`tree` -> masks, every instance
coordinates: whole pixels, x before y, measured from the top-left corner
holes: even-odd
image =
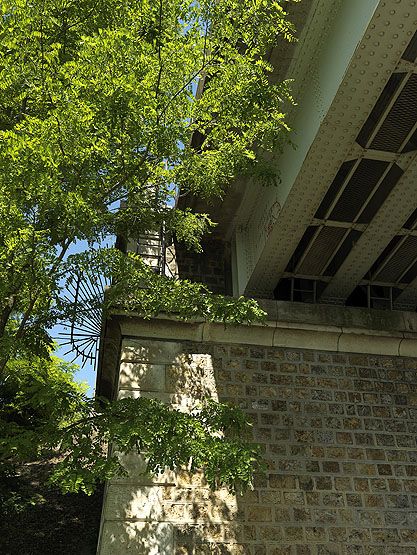
[[[172,207],[176,192],[209,198],[222,196],[228,185],[237,175],[255,176],[271,184],[276,178],[265,155],[286,141],[285,103],[292,102],[287,82],[271,84],[272,68],[265,55],[281,38],[293,40],[293,29],[279,0],[199,0],[128,0],[2,0],[0,66],[0,365],[4,379],[15,365],[48,365],[51,341],[48,329],[74,315],[74,306],[62,295],[66,285],[88,267],[89,271],[103,273],[113,280],[104,309],[117,305],[136,310],[148,317],[165,310],[184,318],[197,315],[227,321],[247,321],[262,318],[262,311],[249,299],[226,300],[212,294],[202,285],[174,281],[153,274],[137,256],[121,254],[117,249],[92,248],[109,234],[121,237],[138,236],[163,225],[190,249],[201,250],[200,239],[214,225],[206,214],[198,214]],[[84,399],[80,424],[71,428],[74,442],[91,436],[91,422],[105,422],[108,430],[123,408],[94,405]],[[86,252],[68,256],[69,247],[82,239],[91,246]],[[210,410],[220,428],[230,419],[223,407]],[[88,421],[90,429],[76,439],[76,431]],[[191,136],[203,137],[199,149],[192,147]],[[205,422],[207,409],[203,409],[195,424]],[[149,410],[138,405],[138,427],[142,410]],[[154,412],[167,408],[150,404]],[[170,461],[161,454],[159,460]]]

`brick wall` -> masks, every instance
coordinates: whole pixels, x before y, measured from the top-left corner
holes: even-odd
[[[286,553],[291,554],[412,554],[416,553],[417,527],[417,383],[417,360],[361,355],[235,346],[218,346],[213,348],[219,396],[223,399],[237,402],[247,410],[255,426],[255,437],[263,445],[269,464],[269,475],[257,479],[257,487],[250,501],[244,499],[239,503],[254,537],[246,536],[245,541],[255,555]]]
[[[220,294],[231,294],[230,252],[228,244],[219,240],[206,240],[202,245],[203,249],[203,253],[196,253],[187,251],[183,248],[176,248],[176,262],[178,266],[178,271],[180,279],[188,279],[192,281],[201,282],[208,286],[211,291]]]
[[[100,555],[133,553],[178,555],[207,553],[265,555],[327,555],[332,554],[417,555],[417,359],[348,354],[229,344],[123,340],[119,395],[151,395],[185,408],[201,396],[209,395],[239,404],[248,414],[254,425],[254,438],[262,445],[268,465],[268,473],[256,477],[255,490],[237,498],[225,491],[210,492],[201,476],[165,474],[151,478],[140,475],[141,461],[133,454],[127,458],[131,477],[110,482],[106,502]]]

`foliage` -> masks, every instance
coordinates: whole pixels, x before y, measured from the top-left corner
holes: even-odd
[[[34,460],[41,455],[47,437],[54,434],[63,427],[70,424],[77,415],[84,404],[86,387],[74,381],[75,366],[54,357],[50,359],[34,357],[28,360],[20,357],[9,361],[0,378],[0,460],[3,465],[17,461],[28,460]]]
[[[76,255],[77,260],[88,270],[89,276],[98,273],[112,280],[112,286],[106,292],[103,309],[108,312],[120,309],[139,314],[144,318],[151,318],[163,313],[174,316],[182,320],[202,318],[208,321],[218,321],[227,324],[262,322],[266,314],[253,299],[228,297],[211,293],[205,285],[185,280],[177,280],[155,273],[151,267],[144,263],[140,256],[132,253],[124,254],[117,250],[104,249]],[[71,302],[63,299],[60,304],[62,311],[76,320],[77,314]],[[73,283],[77,277],[71,273],[67,283]],[[71,255],[67,262],[69,268],[73,264]],[[94,307],[94,299],[90,299],[89,307]],[[96,302],[102,308],[102,301],[100,297]]]
[[[111,403],[87,398],[82,386],[73,381],[74,367],[55,358],[49,361],[36,358],[30,361],[16,360],[9,364],[0,382],[0,473],[5,476],[14,465],[24,460],[33,460],[52,453],[61,458],[50,477],[63,491],[92,493],[97,483],[118,474],[123,476],[126,472],[119,455],[134,450],[146,454],[148,472],[187,468],[191,471],[203,468],[210,486],[227,485],[234,488],[243,488],[251,484],[253,471],[258,467],[258,448],[248,443],[248,425],[240,410],[209,400],[189,413],[179,412],[154,399],[121,399]],[[6,506],[12,505],[15,510],[25,509],[25,501],[10,495],[6,500]],[[107,456],[108,444],[113,445],[113,455]]]
[[[125,398],[112,403],[105,403],[100,407],[94,402],[85,418],[64,429],[59,438],[61,449],[68,449],[68,455],[57,467],[52,477],[53,481],[59,483],[64,491],[82,491],[92,493],[97,482],[115,475],[126,475],[122,455],[134,451],[145,454],[147,463],[146,470],[152,473],[162,472],[167,468],[178,470],[186,468],[191,472],[202,468],[209,485],[213,488],[223,485],[239,490],[251,486],[254,471],[260,468],[258,447],[248,442],[248,425],[242,411],[210,400],[190,414],[178,411],[155,399],[142,398],[138,399]],[[107,457],[105,448],[110,442],[113,454]]]
[[[266,61],[268,52],[280,39],[293,40],[293,31],[280,0],[157,0],[38,0],[0,0],[0,339],[0,369],[5,377],[14,375],[15,397],[25,416],[34,410],[39,425],[26,418],[22,437],[18,422],[9,426],[17,442],[14,448],[23,457],[29,443],[18,438],[33,437],[32,450],[41,444],[36,436],[44,424],[43,410],[49,410],[57,428],[62,429],[58,408],[62,402],[65,415],[79,393],[61,376],[63,390],[46,393],[40,385],[55,364],[48,359],[52,341],[47,330],[74,314],[75,308],[63,296],[67,284],[85,270],[97,269],[112,276],[113,286],[107,297],[107,307],[134,309],[148,317],[162,310],[182,318],[199,317],[228,322],[250,321],[263,315],[252,300],[215,297],[203,286],[153,275],[136,257],[123,257],[114,249],[92,249],[109,234],[127,238],[164,226],[188,247],[200,251],[200,238],[214,226],[207,215],[180,210],[173,201],[178,191],[207,198],[221,197],[232,179],[239,175],[255,176],[269,183],[275,179],[265,165],[265,155],[286,141],[285,106],[291,99],[287,82],[272,84],[272,66]],[[67,256],[75,242],[87,241],[90,250]],[[23,370],[20,382],[14,364]],[[190,138],[201,137],[198,148]]]
[[[292,29],[279,2],[263,0],[246,3],[235,0],[200,1],[90,0],[79,2],[56,0],[28,3],[24,0],[3,0],[1,5],[0,168],[0,334],[3,350],[14,349],[18,342],[42,355],[48,350],[48,337],[45,330],[64,317],[60,310],[62,276],[78,270],[83,260],[74,255],[64,268],[65,255],[73,242],[86,239],[91,245],[109,234],[137,236],[141,232],[158,229],[163,221],[188,245],[199,250],[199,237],[212,226],[208,217],[170,207],[177,189],[208,197],[222,194],[228,183],[238,174],[256,174],[264,152],[276,147],[285,136],[284,103],[290,99],[287,83],[269,84],[270,65],[262,58],[281,36],[292,38]],[[205,137],[199,150],[192,147],[190,139],[193,134]],[[205,80],[202,93],[193,97],[198,78]],[[118,201],[128,201],[123,210],[114,208]]]

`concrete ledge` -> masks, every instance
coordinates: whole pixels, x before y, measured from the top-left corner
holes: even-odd
[[[265,324],[239,325],[227,325],[200,321],[184,322],[165,315],[161,315],[151,320],[144,320],[139,315],[122,313],[113,316],[118,318],[122,335],[126,338],[140,338],[144,340],[170,340],[174,351],[178,349],[178,342],[184,341],[257,345],[354,353],[364,353],[393,356],[417,356],[417,314],[397,311],[381,311],[324,305],[308,305],[301,303],[289,303],[278,301],[261,301],[261,306],[268,311],[270,318]],[[131,361],[140,359],[133,351],[128,339],[124,339],[123,344],[122,359]]]
[[[401,311],[388,311],[354,307],[337,306],[320,304],[294,303],[283,301],[269,301],[267,312],[273,316],[273,309],[269,303],[276,303],[277,317],[277,322],[289,322],[303,324],[308,324],[330,326],[335,326],[343,328],[353,328],[370,330],[410,332],[417,332],[417,313]]]
[[[398,337],[383,336],[379,335],[357,334],[347,332],[343,333],[339,337],[338,351],[345,352],[350,352],[379,355],[386,355],[395,356],[399,355],[399,349],[402,338]]]
[[[249,344],[267,346],[272,346],[273,342],[274,334],[276,327],[274,322],[267,322],[264,326],[255,325],[250,326],[244,325],[227,325],[212,323],[206,323],[204,326],[203,341],[220,343],[224,342],[229,343]]]
[[[203,340],[203,330],[204,322],[185,322],[172,318],[160,317],[150,320],[146,320],[139,317],[134,318],[130,316],[120,321],[121,332],[123,336],[134,337],[139,336],[155,339],[167,339],[201,341]]]
[[[400,342],[399,349],[399,354],[400,356],[411,357],[417,357],[417,339],[405,338]]]
[[[293,328],[286,328],[281,326],[275,330],[274,341],[273,346],[278,347],[301,348],[323,350],[335,352],[338,351],[338,343],[341,332],[340,330],[329,330],[325,331],[312,329],[310,330]]]

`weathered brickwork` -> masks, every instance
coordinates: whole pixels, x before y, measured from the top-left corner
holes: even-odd
[[[265,555],[328,555],[332,554],[395,555],[417,555],[417,359],[348,354],[227,344],[182,342],[124,341],[120,381],[120,395],[154,395],[183,408],[201,396],[210,395],[239,404],[246,411],[254,426],[254,437],[262,446],[268,465],[268,473],[256,477],[254,490],[237,499],[225,491],[209,492],[201,476],[174,475],[169,473],[150,479],[140,475],[141,462],[134,454],[127,461],[131,471],[129,479],[114,480],[108,488],[101,554],[125,553],[195,555],[207,553]]]
[[[222,241],[215,240],[205,241],[202,245],[203,249],[203,253],[196,253],[180,248],[176,249],[176,262],[178,266],[179,277],[183,279],[188,279],[195,282],[203,282],[212,292],[220,294],[231,294],[230,271],[230,256],[228,244]]]
[[[254,538],[244,538],[256,555],[283,553],[299,554],[358,553],[416,554],[417,526],[417,360],[360,355],[350,355],[238,346],[215,346],[213,352],[218,394],[221,399],[237,402],[247,411],[253,421],[255,438],[263,445],[269,466],[268,476],[259,476],[250,501],[242,499],[239,504],[247,523],[255,528]]]

